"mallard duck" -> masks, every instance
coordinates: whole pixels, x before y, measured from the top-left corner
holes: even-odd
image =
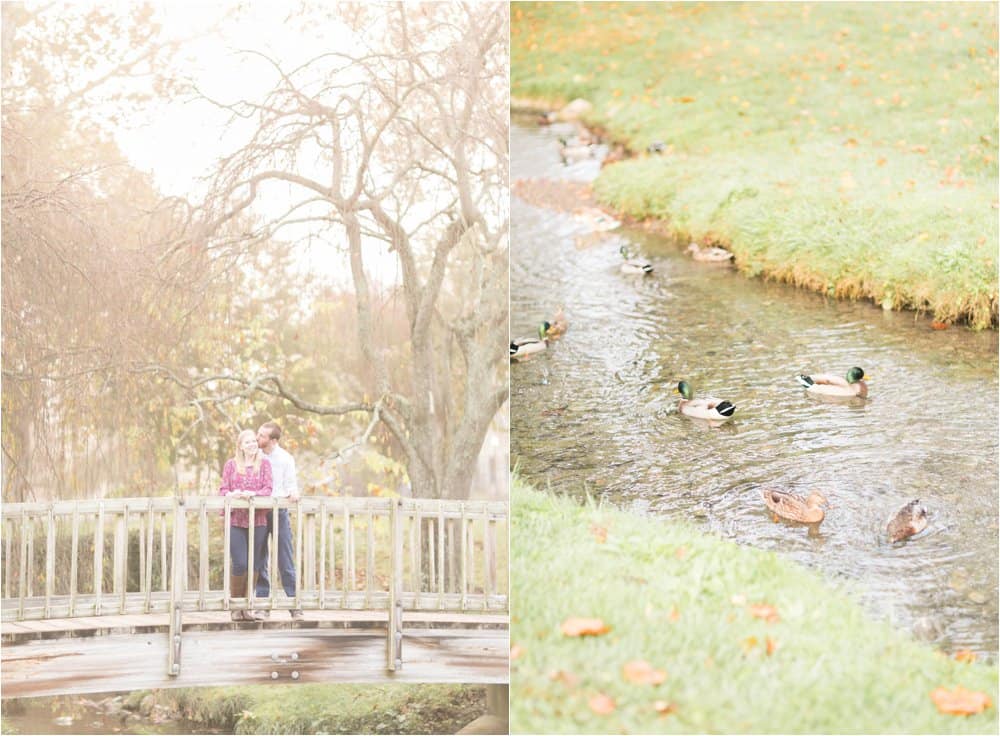
[[[868,396],[868,387],[864,380],[865,372],[861,367],[851,367],[846,374],[846,379],[832,374],[797,375],[797,381],[811,393],[821,395],[839,397],[851,397],[856,396],[864,398]]]
[[[928,523],[926,509],[918,499],[910,502],[900,509],[889,521],[886,528],[890,542],[897,542],[914,535],[924,530]]]
[[[537,124],[541,126],[550,125],[558,121],[558,117],[557,113],[553,111],[550,111],[540,114],[536,119]]]
[[[685,252],[691,254],[694,260],[702,262],[713,262],[715,263],[728,262],[734,257],[732,253],[720,247],[709,247],[701,248],[697,243],[691,242]]]
[[[564,307],[560,305],[550,321],[550,325],[546,331],[545,336],[550,339],[559,339],[568,329],[569,324],[564,312]]]
[[[616,220],[606,213],[596,208],[587,208],[577,211],[574,215],[574,219],[587,225],[592,231],[599,232],[603,232],[615,229],[621,225],[620,221]]]
[[[580,139],[573,141],[560,137],[558,140],[560,144],[560,155],[564,163],[592,158],[595,155],[596,147],[589,143],[581,141]]]
[[[630,274],[645,274],[652,273],[653,269],[652,265],[648,262],[644,260],[636,258],[630,258],[628,250],[626,246],[622,245],[619,250],[620,254],[625,259],[621,266],[620,272]]]
[[[647,153],[654,154],[658,154],[663,153],[666,149],[666,144],[662,141],[657,140],[649,144],[646,149]]]
[[[551,324],[547,320],[539,324],[538,338],[521,338],[510,341],[510,358],[513,360],[518,360],[543,351],[547,349],[548,339],[547,332],[551,328]]]
[[[701,399],[694,399],[692,389],[689,383],[683,380],[678,383],[676,390],[682,397],[678,404],[678,411],[682,414],[694,418],[718,421],[726,421],[732,417],[736,409],[735,405],[728,401],[709,397]]]
[[[799,495],[784,491],[761,489],[760,495],[769,509],[777,515],[786,519],[811,524],[822,522],[825,516],[824,506],[829,506],[827,499],[817,491],[813,491],[806,499]]]

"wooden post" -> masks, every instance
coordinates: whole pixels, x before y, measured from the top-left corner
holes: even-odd
[[[146,550],[144,562],[144,567],[145,587],[143,588],[144,594],[144,612],[149,613],[151,606],[152,578],[153,578],[153,551],[155,535],[155,528],[153,506],[153,501],[151,498],[147,500],[147,512],[144,533],[144,537],[142,544]]]
[[[487,509],[485,522],[486,526],[484,533],[484,557],[486,560],[486,567],[487,575],[484,581],[484,607],[488,607],[489,595],[496,591],[496,522],[491,520]]]
[[[14,526],[12,520],[6,519],[4,523],[5,572],[4,577],[4,598],[11,599],[13,565],[12,560],[12,538]]]
[[[160,515],[160,536],[161,568],[161,591],[165,592],[169,590],[168,556],[167,551],[168,547],[167,522],[167,513],[165,512]]]
[[[307,591],[312,591],[316,589],[316,540],[315,525],[316,519],[314,514],[305,515],[302,511],[302,520],[304,524],[304,531],[302,535],[302,553],[304,572],[303,579],[297,579],[297,587]],[[301,503],[298,508],[301,510]]]
[[[467,537],[467,524],[466,505],[463,500],[460,504],[460,523],[459,521],[461,539],[460,542],[460,574],[461,578],[460,589],[461,598],[460,603],[460,609],[465,612],[467,605]]]
[[[35,524],[33,518],[27,525],[26,532],[26,554],[28,566],[25,578],[27,588],[26,595],[29,599],[34,596],[34,577],[33,573],[34,563],[34,530]]]
[[[272,495],[269,499],[271,506],[270,516],[272,523],[272,532],[269,547],[268,563],[270,584],[269,593],[269,607],[273,612],[276,602],[276,591],[280,583],[280,573],[277,562],[279,557],[280,541],[280,511],[277,507],[277,499]]]
[[[183,497],[175,497],[174,528],[171,569],[168,657],[167,675],[175,678],[180,672],[183,599],[186,587],[187,569],[187,527],[185,503]]]
[[[79,526],[79,518],[78,509],[74,507],[72,516],[70,577],[69,610],[69,617],[75,616],[75,604],[77,592],[78,580]]]
[[[472,589],[476,590],[476,520],[473,518],[469,520],[469,578],[472,585]]]
[[[18,621],[23,619],[24,604],[27,588],[27,577],[30,574],[27,569],[28,551],[27,538],[28,533],[27,524],[27,516],[26,511],[22,508],[21,514],[20,537],[20,559],[18,589]]]
[[[369,505],[367,514],[366,563],[365,604],[366,609],[371,607],[371,597],[373,590],[373,581],[375,570],[375,549],[374,515],[372,510]]]
[[[438,499],[438,515],[437,519],[438,541],[437,559],[438,569],[438,609],[442,611],[445,607],[444,602],[444,596],[446,588],[445,571],[445,520],[441,501]]]
[[[129,550],[128,535],[128,516],[129,514],[127,502],[124,506],[121,519],[119,523],[121,547],[120,584],[121,584],[120,595],[119,611],[122,615],[126,613],[126,601],[128,578],[128,554]]]
[[[400,670],[402,666],[402,619],[403,615],[402,594],[403,560],[403,541],[402,528],[399,512],[402,503],[402,499],[394,499],[390,508],[390,561],[388,622],[387,629],[387,670],[392,671]]]
[[[231,591],[230,587],[231,563],[230,545],[231,543],[231,499],[227,496],[224,500],[224,528],[223,533],[224,537],[223,562],[223,589],[224,595],[223,606],[223,610],[231,610]]]
[[[44,618],[48,618],[50,614],[50,607],[51,601],[54,591],[55,567],[55,556],[56,536],[54,510],[50,504],[48,511],[47,526],[46,549],[46,568],[45,591]]]
[[[319,515],[320,535],[319,552],[320,556],[319,563],[319,608],[324,610],[325,606],[326,578],[326,563],[327,541],[326,534],[327,530],[326,497],[320,500]]]
[[[255,522],[255,496],[252,495],[247,498],[249,504],[248,517],[248,555],[247,578],[247,611],[254,611],[255,589],[255,531],[256,527]]]
[[[414,508],[413,513],[410,519],[411,541],[411,570],[413,591],[415,596],[414,607],[419,610],[420,595],[423,577],[422,572],[421,526],[422,524],[420,513],[418,508]]]
[[[205,611],[205,599],[209,584],[209,533],[207,516],[206,497],[202,496],[199,500],[199,590],[198,611]]]
[[[302,557],[303,545],[302,541],[303,531],[303,507],[300,499],[296,504],[296,546],[295,553],[296,579],[296,591],[294,605],[295,608],[301,608],[301,592],[303,587],[302,572],[303,568],[302,561]]]
[[[482,513],[483,527],[483,558],[484,562],[483,591],[483,610],[488,609],[489,587],[489,583],[493,562],[490,555],[489,534],[489,523],[490,525],[488,505],[484,504]]]
[[[104,532],[104,503],[103,500],[98,503],[98,508],[94,542],[94,564],[93,569],[95,597],[95,606],[94,615],[97,616],[101,615],[101,603],[103,583]]]

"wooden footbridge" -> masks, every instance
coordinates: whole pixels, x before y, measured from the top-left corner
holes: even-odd
[[[236,499],[198,496],[4,504],[2,512],[2,697],[248,683],[363,682],[367,681],[508,683],[508,507],[500,502],[306,496],[297,502],[268,498]],[[275,539],[270,561],[271,596],[259,599],[249,584],[246,597],[233,597],[230,590],[229,517],[235,508],[290,509],[298,584],[295,597],[285,597],[276,568]],[[269,610],[265,622],[232,622],[231,610]],[[291,620],[288,609],[304,609],[304,620]]]

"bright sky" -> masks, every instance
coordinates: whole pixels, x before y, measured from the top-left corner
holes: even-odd
[[[310,36],[286,24],[289,8],[279,3],[243,3],[251,12],[243,12],[239,20],[223,19],[220,30],[185,45],[181,72],[194,78],[204,94],[223,103],[242,98],[259,99],[276,81],[275,69],[262,58],[241,51],[261,51],[280,61],[286,70],[333,48],[347,51],[353,42],[349,27],[330,23]],[[210,172],[215,161],[247,138],[253,126],[247,122],[226,127],[230,114],[202,100],[178,99],[132,119],[117,134],[119,145],[138,168],[151,172],[159,188],[166,194],[179,195],[196,202],[205,190],[205,183],[198,180]],[[234,6],[229,3],[166,3],[156,6],[167,38],[182,39],[203,34]],[[350,285],[349,267],[346,256],[325,245],[297,245],[302,266],[329,275],[342,288]],[[366,245],[366,265],[371,275],[384,283],[396,280],[397,261],[378,241]],[[259,213],[278,215],[287,208],[280,196],[280,185],[272,184],[257,206]],[[290,227],[281,233],[284,238],[294,234]]]

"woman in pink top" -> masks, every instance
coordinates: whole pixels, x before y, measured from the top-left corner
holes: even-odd
[[[271,496],[273,486],[270,462],[260,450],[253,429],[240,431],[234,458],[227,460],[222,473],[220,495],[238,498],[254,496]],[[230,548],[231,559],[230,598],[242,598],[247,596],[249,525],[249,511],[245,509],[231,509]],[[254,584],[266,561],[265,547],[267,536],[267,511],[255,510],[253,523],[254,565]],[[255,613],[247,610],[231,610],[232,621],[259,620]]]

